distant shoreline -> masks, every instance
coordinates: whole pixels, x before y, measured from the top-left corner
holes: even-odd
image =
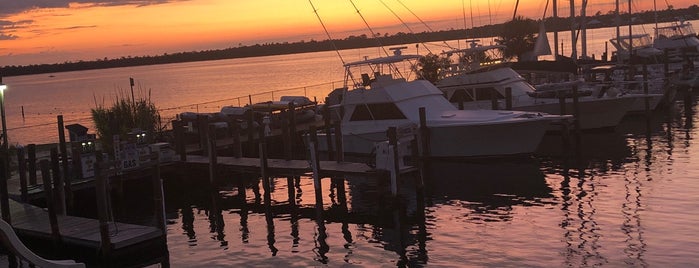
[[[378,45],[389,46],[415,43],[490,37],[495,36],[501,31],[503,24],[496,24],[483,26],[465,30],[457,29],[417,33],[406,33],[400,32],[393,35],[385,34],[372,39],[366,35],[350,36],[344,39],[317,41],[313,40],[307,41],[259,44],[248,46],[242,46],[223,49],[173,53],[154,56],[131,56],[112,59],[106,58],[94,61],[83,61],[48,64],[37,64],[22,66],[5,66],[0,69],[0,75],[5,77],[14,76],[89,70],[177,63],[229,59],[306,53],[373,47]],[[659,23],[670,22],[682,17],[688,20],[699,20],[699,6],[693,5],[687,8],[658,11],[657,18]],[[588,22],[595,20],[596,23],[588,25],[587,29],[614,27],[616,22],[616,14],[600,14],[586,17]],[[550,18],[545,19],[545,25],[549,32],[558,31],[570,31],[571,20],[567,18]],[[651,23],[655,22],[656,12],[647,11],[633,14],[634,19],[634,25]],[[622,14],[622,21],[632,21],[627,14]]]

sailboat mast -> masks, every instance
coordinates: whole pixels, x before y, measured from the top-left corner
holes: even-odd
[[[655,29],[655,33],[654,38],[658,39],[657,38],[658,34],[658,20],[657,5],[656,0],[653,1],[654,7],[654,15]]]
[[[620,15],[619,0],[616,0],[615,4],[616,22],[616,39],[619,45],[620,44],[621,45],[620,23],[621,20]],[[617,60],[620,65],[622,62],[622,60],[620,54],[618,54],[622,51],[617,51]]]
[[[631,61],[632,52],[633,52],[632,32],[633,19],[632,12],[632,5],[631,0],[628,0],[628,4],[629,24],[628,28],[629,34],[629,39],[630,37],[629,44],[629,61]]]
[[[554,37],[554,60],[558,57],[559,53],[558,48],[558,32],[556,27],[554,25],[553,39]],[[553,11],[553,20],[555,24],[558,20],[558,13],[557,0],[553,0],[553,7],[552,5]]]
[[[582,58],[587,58],[587,41],[586,30],[587,32],[586,23],[586,10],[587,0],[583,0],[583,2],[580,17],[581,17],[580,21],[581,29],[581,50]]]
[[[574,0],[570,0],[570,8],[571,28],[571,45],[572,43],[571,51],[572,49],[571,57],[574,61],[577,60],[577,44],[575,26],[575,2]]]

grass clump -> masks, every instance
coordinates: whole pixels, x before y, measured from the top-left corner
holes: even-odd
[[[121,140],[125,140],[128,133],[135,129],[139,129],[145,132],[147,137],[157,137],[161,135],[164,128],[162,124],[160,114],[156,106],[151,100],[149,90],[147,98],[142,96],[137,99],[130,98],[125,94],[117,94],[116,98],[111,107],[105,107],[104,104],[98,104],[95,97],[95,108],[91,109],[92,118],[95,125],[97,135],[101,143],[104,152],[113,153],[113,136],[118,134]]]

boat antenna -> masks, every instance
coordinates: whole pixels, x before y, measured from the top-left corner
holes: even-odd
[[[513,14],[513,16],[512,20],[514,21],[516,19],[517,9],[518,11],[519,0],[517,0],[515,6]]]
[[[365,24],[367,28],[370,32],[372,37],[374,37],[376,40],[379,46],[383,51],[386,55],[386,56],[390,56],[388,52],[383,46],[378,38],[375,37],[377,36],[364,17],[361,13],[358,8],[352,0],[349,0],[349,1],[355,9],[355,10]]]
[[[341,61],[344,66],[345,62],[338,49],[333,39],[327,29],[321,18],[318,13],[318,11],[313,4],[311,0],[309,0],[309,2],[315,14],[323,28],[329,40]]]

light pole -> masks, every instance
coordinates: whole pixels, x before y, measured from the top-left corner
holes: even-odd
[[[9,178],[9,158],[8,145],[7,130],[5,114],[4,99],[4,92],[7,87],[2,81],[2,77],[0,77],[0,114],[3,131],[2,134],[2,143],[0,155],[2,159],[1,168],[2,172],[0,180],[0,205],[2,217],[6,222],[10,223],[9,198],[7,182]]]

